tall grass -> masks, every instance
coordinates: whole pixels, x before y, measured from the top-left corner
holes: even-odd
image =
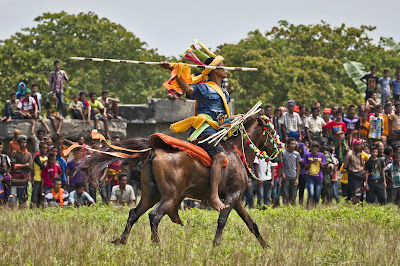
[[[110,239],[122,232],[128,215],[128,208],[118,208],[106,206],[98,206],[75,208],[52,208],[41,210],[0,209],[0,264],[7,265],[31,264],[38,265],[48,264],[67,265],[100,264],[135,264],[210,265],[221,264],[262,265],[287,264],[308,265],[324,264],[369,265],[375,264],[386,265],[398,265],[400,261],[400,215],[395,206],[352,206],[344,203],[308,211],[298,207],[268,208],[264,210],[249,210],[250,214],[257,223],[261,233],[271,248],[263,249],[236,213],[232,212],[225,229],[221,246],[213,248],[212,243],[215,232],[218,212],[195,209],[179,213],[185,226],[174,225],[166,216],[159,226],[161,245],[151,244],[148,216],[144,214],[133,228],[127,246],[115,246],[109,243]]]

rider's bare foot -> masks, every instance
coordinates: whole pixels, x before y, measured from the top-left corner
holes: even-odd
[[[209,205],[209,206],[213,208],[219,212],[223,211],[224,210],[229,208],[231,206],[223,204],[219,198],[214,199],[210,198],[209,203],[208,201]]]

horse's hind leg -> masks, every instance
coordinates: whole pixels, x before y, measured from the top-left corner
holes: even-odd
[[[264,240],[260,234],[258,228],[257,224],[253,221],[247,212],[243,205],[241,201],[238,201],[234,207],[234,208],[239,215],[246,224],[251,232],[255,235],[257,239],[263,248],[269,247]]]
[[[229,208],[222,211],[219,216],[218,221],[217,229],[213,243],[214,247],[220,245],[222,236],[222,233],[225,226],[230,213],[237,200],[239,199],[239,195],[235,195],[229,195],[225,197],[224,204],[231,206]]]
[[[159,243],[158,228],[158,226],[160,222],[164,215],[170,212],[175,208],[176,203],[174,198],[166,200],[162,198],[158,205],[149,213],[149,217],[151,229],[151,240],[156,243]]]

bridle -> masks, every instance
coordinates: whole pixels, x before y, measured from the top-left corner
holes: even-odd
[[[247,139],[246,143],[256,154],[259,159],[264,159],[267,163],[277,158],[279,154],[284,148],[284,144],[280,140],[279,136],[276,132],[273,125],[268,117],[262,116],[257,119],[260,124],[260,120],[263,126],[263,135],[267,135],[265,138],[264,145],[259,149],[254,143],[249,136],[242,122],[239,127],[239,131],[241,136],[242,153],[235,144],[233,146],[240,156],[243,163],[250,175],[254,180],[259,180],[251,170],[251,169],[247,162],[245,155],[245,147],[244,149],[245,142],[245,138]],[[271,155],[267,155],[266,151],[261,151],[267,146],[268,140],[273,144],[274,151]]]

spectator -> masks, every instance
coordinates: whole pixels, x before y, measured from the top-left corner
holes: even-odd
[[[92,110],[92,115],[93,113],[95,114],[91,117],[94,121],[95,125],[95,129],[97,130],[99,129],[98,125],[98,121],[102,119],[103,120],[106,134],[105,136],[107,139],[111,139],[110,138],[108,126],[107,107],[106,109],[101,102],[97,100],[97,94],[93,92],[91,92],[90,94],[89,92],[90,101],[89,103]]]
[[[398,102],[400,94],[400,71],[396,72],[396,79],[393,79],[391,82],[391,88],[393,92],[394,103],[396,104]]]
[[[307,118],[305,121],[305,125],[307,136],[310,142],[311,141],[319,141],[322,137],[323,126],[326,124],[324,120],[324,119],[319,116],[319,108],[315,106],[316,107],[312,107],[311,112],[312,110],[312,116]]]
[[[326,164],[325,163],[325,167],[321,168],[323,176],[322,184],[321,197],[323,201],[324,204],[328,204],[331,203],[332,197],[333,188],[332,184],[334,181],[334,175],[336,171],[336,166],[334,160],[337,158],[332,157],[332,152],[328,151],[329,147],[328,148],[325,144],[320,146],[320,151],[324,156]],[[337,187],[336,190],[337,192]]]
[[[302,137],[301,139],[305,139],[307,136],[305,127],[305,123],[307,119],[307,113],[308,111],[306,106],[304,105],[300,105],[299,108],[299,114],[301,122],[300,129],[301,127],[301,133],[300,133]]]
[[[388,138],[390,133],[389,130],[390,132],[389,126],[390,128],[389,121],[390,116],[393,112],[393,108],[391,104],[390,103],[386,103],[384,107],[384,112],[380,114],[384,121],[384,132],[383,132],[385,137]]]
[[[344,160],[343,169],[348,172],[348,177],[349,187],[352,194],[352,203],[355,204],[359,203],[361,198],[363,194],[362,187],[364,179],[364,161],[362,153],[362,148],[361,141],[357,140],[353,141],[354,150],[348,152]]]
[[[373,93],[372,93],[371,97],[367,99],[366,104],[366,108],[370,109],[375,108],[378,104],[379,106],[379,101],[378,96],[376,92],[375,92]]]
[[[37,154],[35,153],[39,152],[39,144],[42,142],[44,142],[45,135],[45,131],[41,129],[38,129],[36,133],[36,136],[34,133],[31,137],[31,141],[33,145],[34,149],[33,150],[33,154]]]
[[[24,135],[20,135],[18,139],[19,149],[15,150],[10,154],[10,158],[12,163],[11,178],[11,187],[10,206],[17,206],[17,199],[21,207],[25,205],[28,198],[28,182],[31,180],[30,175],[32,171],[33,165],[32,155],[27,150],[27,137]]]
[[[393,181],[391,175],[388,175],[386,171],[385,170],[386,186],[386,195],[387,203],[393,202],[392,201],[393,183]],[[385,156],[383,159],[385,169],[389,164],[393,163],[392,162],[393,152],[393,148],[390,146],[386,146],[385,148],[384,146],[384,152]]]
[[[45,142],[40,142],[39,145],[39,154],[35,155],[34,160],[34,175],[32,187],[33,187],[31,197],[31,207],[38,207],[42,205],[43,203],[43,193],[44,193],[42,189],[43,188],[42,179],[42,171],[46,168],[47,164],[48,156],[47,158],[48,152],[48,146]]]
[[[322,169],[324,168],[326,164],[325,157],[323,153],[319,152],[319,145],[316,141],[311,144],[311,151],[307,153],[304,159],[305,168],[307,169],[307,189],[308,195],[307,204],[307,208],[311,207],[311,205],[318,205],[320,196],[322,187],[323,177]]]
[[[32,96],[35,100],[38,106],[39,113],[41,111],[42,103],[42,97],[41,93],[38,92],[38,85],[36,84],[32,84],[31,87],[31,98]]]
[[[112,189],[114,186],[119,184],[118,177],[121,174],[122,170],[122,162],[118,161],[116,162],[110,163],[106,169],[106,177],[107,177],[106,182],[106,186],[107,196],[109,200],[111,196]]]
[[[368,121],[368,117],[366,113],[365,115],[363,115],[361,119],[362,119],[361,122],[361,128],[360,132],[361,136],[363,139],[367,139],[368,138],[368,134],[370,126],[370,123]]]
[[[136,205],[135,195],[132,186],[128,185],[128,176],[125,174],[120,174],[118,178],[119,178],[119,185],[114,186],[112,189],[111,200],[110,198],[111,202],[117,205],[124,205],[126,204],[133,207]]]
[[[66,145],[64,145],[65,139],[63,135],[60,134],[56,135],[55,136],[55,146],[56,146],[58,150],[58,154],[55,155],[62,157],[66,161],[67,161],[67,157],[68,156],[64,155],[64,150],[67,150],[68,148],[68,146]]]
[[[332,120],[335,120],[335,116],[336,112],[340,109],[339,108],[337,105],[333,105],[330,110],[330,114],[329,118]],[[343,116],[343,113],[342,114]]]
[[[70,104],[69,106],[70,112],[72,118],[75,119],[83,120],[83,122],[86,122],[86,119],[84,113],[84,109],[83,104],[80,100],[79,102],[79,98],[77,95],[73,95],[72,100],[73,100]]]
[[[77,207],[85,205],[89,206],[92,204],[94,204],[94,200],[88,193],[84,191],[85,186],[83,183],[79,182],[75,184],[75,190],[70,193],[69,198],[69,204]]]
[[[299,205],[303,207],[304,191],[306,187],[306,181],[307,181],[305,165],[304,164],[304,160],[308,152],[308,150],[305,144],[303,143],[299,143],[298,146],[298,151],[301,157],[300,165],[301,169],[299,177],[298,191],[299,197]]]
[[[386,182],[384,168],[384,162],[380,159],[377,158],[378,152],[378,148],[373,146],[371,149],[371,156],[365,164],[365,168],[366,172],[365,174],[367,195],[367,202],[371,203],[375,203],[376,197],[381,205],[386,204],[386,195],[385,191],[386,187]]]
[[[46,167],[42,170],[42,191],[43,191],[45,195],[50,192],[53,186],[53,179],[57,177],[60,181],[59,177],[62,173],[60,166],[56,163],[56,157],[54,153],[50,152],[47,157],[48,158]]]
[[[297,194],[297,186],[298,186],[300,170],[301,170],[300,165],[301,158],[299,153],[295,150],[297,145],[296,141],[293,137],[289,137],[286,148],[283,152],[283,159],[282,176],[283,184],[282,182],[283,190],[283,199],[285,206],[289,203],[294,206]]]
[[[81,101],[83,105],[83,109],[84,117],[86,120],[89,125],[90,123],[91,117],[95,115],[93,114],[92,116],[92,111],[89,102],[86,100],[87,96],[86,92],[81,91],[79,94],[79,101]]]
[[[19,145],[19,140],[18,142],[20,135],[21,137],[21,131],[17,129],[15,129],[13,135],[13,136],[10,142],[9,141],[8,151],[8,155],[12,155],[11,154],[14,150],[18,150],[20,146]]]
[[[37,104],[33,97],[31,97],[31,90],[29,89],[25,89],[25,93],[23,98],[19,101],[18,107],[20,114],[26,119],[31,119],[32,125],[31,130],[31,134],[34,134],[34,130],[38,116],[39,113]]]
[[[395,104],[395,112],[390,115],[389,117],[389,121],[390,127],[389,125],[390,131],[390,135],[397,140],[399,140],[400,138],[400,104],[399,102]]]
[[[273,116],[272,111],[272,106],[270,105],[266,105],[264,108],[264,112],[265,116],[266,116],[270,119],[272,119]]]
[[[340,171],[342,175],[340,181],[341,182],[342,196],[346,198],[346,200],[350,201],[352,197],[351,194],[351,192],[348,181],[348,174],[346,170],[344,170],[344,165],[343,163],[340,167]]]
[[[369,118],[370,127],[369,128],[368,137],[370,141],[370,145],[380,141],[382,135],[383,137],[384,133],[384,121],[382,117],[380,115],[380,109],[381,105],[378,105],[374,110],[374,115]]]
[[[107,195],[106,187],[104,183],[105,178],[106,180],[107,172],[107,167],[100,175],[98,179],[99,181],[99,186],[97,189],[96,186],[91,182],[89,182],[89,187],[88,185],[89,191],[89,195],[93,198],[95,202],[97,202],[96,200],[97,194],[97,190],[99,190],[101,198],[102,198],[102,203],[105,205],[107,205],[111,196],[111,189],[110,192],[110,196]]]
[[[18,109],[19,99],[18,100],[15,92],[13,92],[9,94],[10,99],[6,101],[5,108],[5,115],[1,120],[1,122],[5,121],[9,122],[13,120],[11,119],[23,119],[23,116],[20,114]]]
[[[282,171],[283,163],[281,162],[277,164],[277,165],[275,168],[274,185],[272,191],[272,206],[275,207],[279,206],[280,202],[279,204],[280,193],[282,182]]]
[[[56,177],[52,181],[53,186],[45,195],[45,201],[46,199],[44,206],[47,207],[60,207],[67,206],[68,204],[69,195],[67,191],[65,191],[62,187],[62,183],[60,179]]]
[[[50,88],[49,90],[56,93],[56,96],[58,100],[59,105],[58,106],[60,109],[62,116],[65,117],[66,115],[66,108],[64,98],[64,81],[68,83],[69,79],[65,71],[61,70],[60,67],[60,63],[57,59],[54,63],[55,70],[51,71],[50,73],[49,80]]]
[[[361,81],[367,85],[367,87],[365,93],[365,98],[366,102],[370,97],[371,99],[372,94],[377,92],[377,85],[379,81],[379,80],[376,75],[376,68],[375,66],[371,66],[370,69],[370,74],[365,75],[359,80]]]
[[[78,138],[77,142],[73,142],[69,140],[65,139],[64,138],[64,142],[69,143],[67,144],[72,145],[76,144],[81,145],[82,157],[83,158],[85,158],[92,153],[89,149],[90,148],[92,148],[89,145],[85,144],[85,137],[82,135],[81,134]]]
[[[360,118],[367,114],[366,106],[363,104],[359,104],[358,107],[358,115],[356,115]]]
[[[339,161],[339,162],[343,162],[344,155],[346,152],[348,148],[347,149],[347,144],[345,140],[345,134],[347,130],[346,124],[342,121],[342,113],[339,109],[335,114],[335,120],[328,123],[323,127],[326,128],[333,132],[333,142],[335,149],[336,154]]]
[[[0,142],[0,205],[4,205],[7,204],[8,199],[10,191],[10,179],[11,161],[8,155],[4,154],[3,151],[4,147],[4,143],[1,139]]]
[[[118,115],[118,103],[120,103],[120,100],[117,98],[113,98],[109,97],[109,93],[107,90],[103,90],[102,92],[102,96],[97,98],[98,101],[103,104],[103,105],[106,109],[107,118],[110,119],[123,119],[119,116]]]
[[[26,90],[26,86],[24,82],[20,82],[18,86],[18,92],[16,93],[17,99],[21,100],[25,95]]]
[[[351,147],[354,139],[360,139],[361,135],[361,125],[360,118],[355,115],[355,110],[356,110],[354,105],[349,105],[348,109],[348,113],[343,119],[343,121],[346,125],[347,130],[346,135],[346,139],[349,147]]]
[[[302,140],[301,131],[301,120],[299,114],[295,113],[294,110],[295,106],[295,102],[293,100],[289,100],[288,103],[288,112],[284,113],[282,116],[282,129],[286,140],[287,142],[289,138],[293,137],[297,141]]]
[[[389,76],[389,70],[385,69],[383,72],[384,76],[379,79],[378,83],[380,84],[381,88],[381,104],[384,105],[385,105],[387,99],[388,100],[390,98],[391,94],[390,83],[391,85],[391,80]]]
[[[392,197],[391,201],[398,205],[398,208],[400,208],[400,155],[399,153],[395,153],[393,157],[393,162],[388,164],[385,168],[385,175],[392,180]],[[386,185],[389,186],[389,184]]]
[[[263,204],[269,206],[271,203],[271,199],[272,189],[274,185],[272,178],[275,174],[274,171],[277,164],[270,161],[266,161],[263,159],[259,159],[256,155],[254,162],[254,170],[256,177],[260,180],[257,180],[258,184],[257,195],[257,203],[259,207]]]
[[[56,157],[57,164],[58,164],[61,170],[60,178],[62,182],[63,187],[65,188],[67,184],[66,169],[67,163],[65,159],[60,155],[59,149],[57,146],[53,146],[50,150]]]
[[[339,162],[334,153],[333,147],[330,147],[329,151],[327,148],[327,150],[331,155],[331,159],[332,157],[334,167],[332,175],[332,180],[331,184],[332,188],[332,198],[334,198],[337,202],[338,203],[340,202],[340,198],[338,188],[338,177],[339,171],[338,173]]]
[[[64,118],[60,115],[59,110],[57,97],[55,92],[52,92],[52,93],[48,95],[47,101],[45,106],[47,118],[50,119],[52,125],[57,134],[60,134],[62,126],[63,126]],[[57,127],[56,123],[56,119],[57,120],[59,121],[59,125]]]
[[[84,177],[83,172],[78,168],[83,164],[82,157],[82,150],[79,148],[75,148],[73,151],[74,159],[69,161],[67,164],[66,169],[67,180],[68,188],[68,192],[72,192],[74,189],[77,183],[84,183]]]
[[[280,136],[281,140],[284,135],[283,135],[281,119],[282,112],[281,111],[279,108],[276,108],[274,111],[274,116],[273,116],[271,121],[274,126],[274,128],[277,133]]]

